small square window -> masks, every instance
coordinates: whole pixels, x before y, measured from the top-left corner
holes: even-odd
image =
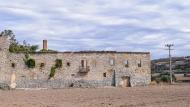
[[[106,77],[106,73],[103,73],[103,77]]]
[[[14,63],[11,64],[12,68],[15,68],[16,64]]]
[[[70,63],[68,62],[67,61],[67,66],[70,67]]]
[[[45,63],[40,63],[40,68],[44,68],[45,67]]]

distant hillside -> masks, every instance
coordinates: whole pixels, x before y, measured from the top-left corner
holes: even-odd
[[[176,72],[190,72],[190,56],[185,56],[187,57],[173,57],[172,60],[172,69]],[[160,59],[152,60],[152,62],[151,66],[152,72],[156,72],[154,73],[166,71],[169,69],[169,59],[167,58],[164,58]]]

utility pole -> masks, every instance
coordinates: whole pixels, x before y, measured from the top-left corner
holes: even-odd
[[[170,48],[175,45],[171,44],[166,44],[165,46],[169,48],[166,50],[169,50],[169,65],[170,79],[170,83],[172,84],[173,83],[172,72],[172,63],[171,50],[174,50]]]

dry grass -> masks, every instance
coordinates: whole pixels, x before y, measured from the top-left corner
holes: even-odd
[[[43,90],[28,90],[26,91],[22,90],[4,91],[0,91],[0,107],[190,107],[190,84],[182,84],[178,85],[160,85],[143,87],[125,88],[113,88],[91,89],[75,89]]]

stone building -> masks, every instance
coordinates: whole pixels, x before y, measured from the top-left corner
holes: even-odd
[[[105,51],[92,51],[70,52],[44,52],[28,53],[29,57],[35,60],[35,68],[28,68],[25,63],[24,59],[26,58],[26,53],[9,53],[9,44],[10,44],[8,39],[4,37],[0,37],[0,82],[6,83],[10,85],[14,85],[18,88],[57,88],[80,87],[97,87],[108,86],[123,87],[144,85],[148,85],[151,81],[150,58],[150,52],[127,52]],[[56,69],[54,75],[50,80],[49,76],[52,68],[55,64],[58,59],[62,66]],[[43,46],[47,51],[47,42],[45,39]]]

